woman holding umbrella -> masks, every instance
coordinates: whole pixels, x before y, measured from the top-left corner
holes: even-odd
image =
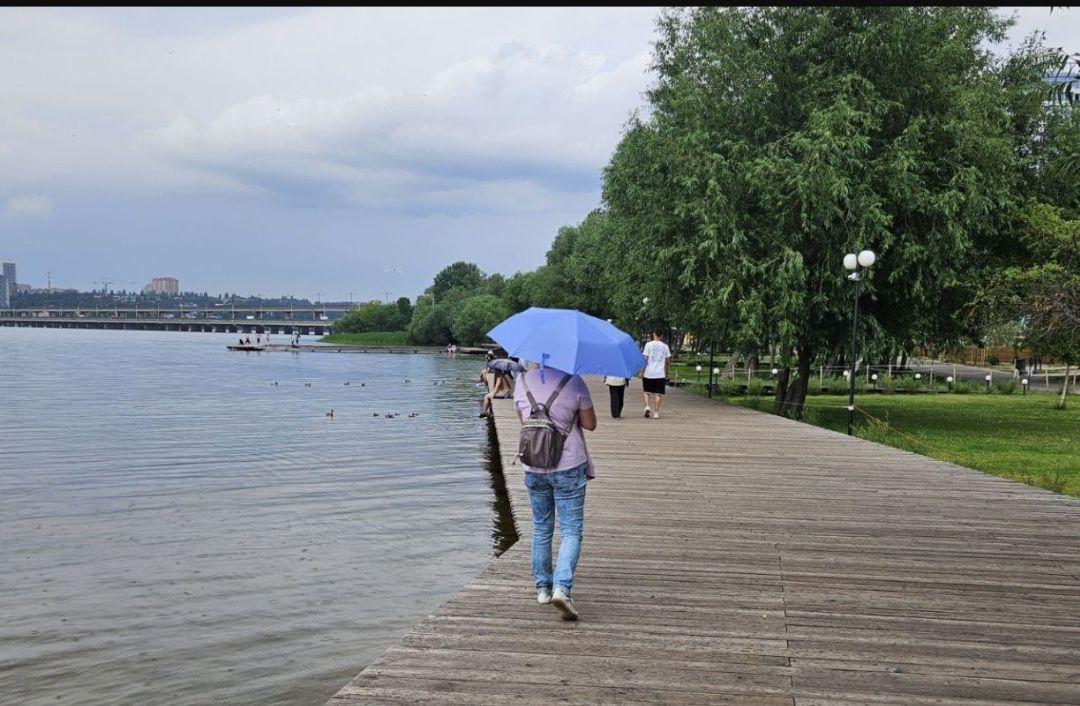
[[[532,551],[532,567],[539,603],[555,605],[564,620],[577,620],[578,614],[570,597],[583,534],[584,504],[587,480],[593,476],[583,430],[595,430],[597,419],[588,389],[581,377],[548,367],[530,370],[520,374],[514,397],[515,405],[520,421],[527,419],[538,402],[544,402],[551,421],[566,434],[561,454],[555,466],[547,468],[525,466],[525,484],[529,492],[533,524]],[[552,542],[556,515],[559,523],[560,547],[553,572],[552,566]]]
[[[557,454],[554,445],[541,468],[525,464],[525,484],[529,492],[533,520],[532,567],[539,603],[557,606],[564,620],[576,620],[578,615],[570,596],[582,538],[586,481],[596,476],[582,430],[595,430],[597,419],[589,392],[580,374],[632,376],[643,367],[642,357],[633,338],[608,322],[576,310],[531,307],[504,320],[487,334],[514,357],[540,364],[518,376],[514,394],[515,407],[523,424],[518,456],[533,459],[533,445],[526,442],[554,433],[564,437],[557,461],[547,462]],[[561,546],[552,572],[553,519],[558,516]],[[534,411],[546,405],[549,421],[538,419]]]

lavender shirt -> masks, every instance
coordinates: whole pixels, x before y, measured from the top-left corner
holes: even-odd
[[[549,368],[544,371],[544,382],[541,382],[540,369],[530,369],[518,376],[514,392],[515,405],[523,418],[527,418],[532,409],[521,383],[522,377],[526,379],[530,392],[538,403],[545,403],[567,373]],[[593,404],[587,386],[580,376],[574,376],[566,384],[553,403],[549,413],[552,420],[560,429],[565,430],[572,420],[575,410],[592,408]],[[591,460],[588,454],[582,428],[576,423],[574,429],[566,438],[559,462],[555,468],[543,469],[525,466],[526,470],[538,473],[549,473],[572,469],[584,463],[589,463],[588,477],[594,476]]]

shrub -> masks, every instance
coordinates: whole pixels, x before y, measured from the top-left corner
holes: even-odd
[[[986,359],[987,364],[991,366],[995,366],[1000,363],[1000,359],[995,351],[992,351],[987,354]]]
[[[836,394],[841,395],[847,393],[849,390],[849,383],[844,377],[835,377],[827,379],[826,383],[828,390],[828,394]]]
[[[980,385],[974,381],[960,379],[953,382],[953,392],[959,394],[969,394],[980,391],[981,389]]]
[[[994,383],[997,392],[1004,394],[1014,394],[1019,387],[1019,383],[1017,379],[1014,378]]]

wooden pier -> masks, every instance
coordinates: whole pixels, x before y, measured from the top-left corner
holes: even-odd
[[[671,390],[659,420],[643,419],[639,382],[630,387],[624,419],[611,420],[606,389],[590,380],[600,425],[587,437],[599,471],[587,490],[585,534],[573,594],[581,620],[564,623],[553,607],[537,605],[529,566],[530,514],[519,465],[510,465],[519,426],[510,401],[494,402],[504,468],[521,540],[336,694],[328,703],[337,706],[364,704],[925,704],[1080,703],[1080,500],[799,423]]]

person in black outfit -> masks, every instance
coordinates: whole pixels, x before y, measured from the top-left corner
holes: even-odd
[[[629,378],[617,376],[605,376],[604,381],[609,390],[611,406],[611,414],[613,418],[617,419],[621,418],[626,388],[630,382]]]

